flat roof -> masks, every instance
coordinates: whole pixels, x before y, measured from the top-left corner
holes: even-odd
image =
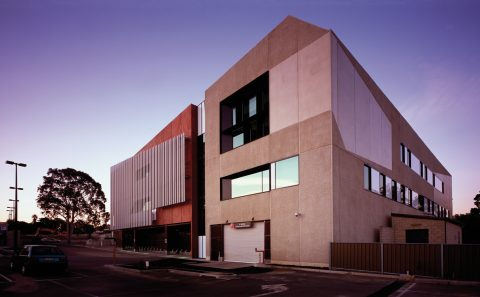
[[[393,217],[397,217],[412,218],[418,219],[435,220],[444,221],[460,226],[462,225],[458,222],[452,219],[448,218],[441,218],[428,215],[415,215],[407,214],[395,213],[391,213],[392,218]]]

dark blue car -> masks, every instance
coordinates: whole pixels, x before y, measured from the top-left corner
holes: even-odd
[[[49,270],[53,270],[65,272],[68,267],[68,261],[67,257],[57,246],[51,245],[26,245],[20,252],[12,257],[10,263],[10,267],[13,271],[19,269],[24,275],[40,269],[43,271]]]

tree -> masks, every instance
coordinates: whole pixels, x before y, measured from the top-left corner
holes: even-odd
[[[33,214],[32,217],[32,223],[35,224],[36,224],[38,217],[36,214]]]
[[[480,190],[479,192],[474,198],[474,204],[478,210],[479,208],[480,210]]]
[[[86,173],[71,168],[59,169],[54,169],[50,168],[47,173],[43,178],[43,184],[38,187],[37,205],[45,216],[52,219],[59,217],[63,218],[66,222],[68,243],[70,243],[73,223],[79,219],[85,219],[88,221],[95,220],[96,217],[105,213],[105,205],[106,199],[103,191],[101,185]]]

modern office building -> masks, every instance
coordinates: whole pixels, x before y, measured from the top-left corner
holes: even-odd
[[[199,106],[190,105],[163,129],[136,154],[111,168],[111,225],[117,239],[117,243],[124,248],[136,250],[147,249],[153,249],[176,254],[185,254],[197,257],[202,248],[198,243],[198,237],[204,235],[203,196],[203,160],[197,156],[203,156],[202,114],[203,108]]]
[[[206,259],[245,262],[268,261],[272,263],[313,266],[329,266],[330,242],[397,242],[406,236],[396,236],[394,225],[402,215],[447,220],[452,210],[451,176],[340,40],[333,31],[320,28],[292,17],[288,17],[206,90],[202,110],[205,134],[192,130],[189,135],[201,135],[205,148],[194,156],[205,169],[204,182],[194,188],[204,187]],[[154,209],[155,219],[144,220],[142,224],[124,224],[125,218],[133,214],[124,211],[122,183],[114,178],[122,163],[112,167],[112,208],[114,229],[136,228],[150,226],[169,226],[180,222],[190,226],[191,243],[196,241],[195,212],[204,214],[193,197],[187,220],[167,220],[167,210],[182,207],[183,198],[161,190],[152,203],[142,213],[147,217]],[[402,224],[411,236],[428,240],[429,224],[425,224],[427,231],[411,231],[407,224]],[[177,141],[188,143],[189,136],[185,136]],[[188,179],[188,175],[179,175],[178,180]],[[144,167],[134,165],[132,172]]]

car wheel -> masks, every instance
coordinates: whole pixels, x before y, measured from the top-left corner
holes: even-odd
[[[24,263],[21,268],[21,272],[23,275],[27,275],[28,274],[28,270],[26,265]]]

